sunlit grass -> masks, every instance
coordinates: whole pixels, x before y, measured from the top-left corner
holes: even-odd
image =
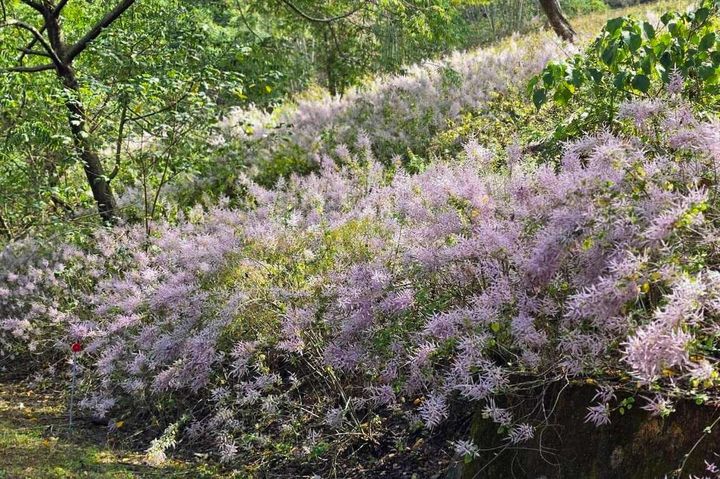
[[[623,8],[613,9],[609,9],[574,18],[570,22],[581,37],[585,40],[589,40],[595,36],[608,19],[631,15],[640,18],[647,18],[653,14],[657,14],[658,17],[667,11],[683,11],[688,7],[697,3],[689,0],[662,0],[656,2],[641,4]]]
[[[191,477],[196,478],[220,477],[217,472],[180,461],[170,461],[161,468],[150,467],[144,463],[144,453],[127,450],[111,443],[103,427],[92,427],[80,421],[72,431],[68,430],[64,401],[56,393],[39,393],[16,386],[7,384],[0,386],[0,479],[63,479],[78,478],[121,479],[162,477],[167,478]]]

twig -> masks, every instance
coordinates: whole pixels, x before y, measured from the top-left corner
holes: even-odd
[[[706,427],[703,433],[699,439],[695,443],[690,450],[685,456],[682,463],[677,471],[677,477],[680,478],[683,470],[689,458],[694,451],[701,442],[712,432],[712,428],[720,421],[720,414],[712,423],[709,427]]]

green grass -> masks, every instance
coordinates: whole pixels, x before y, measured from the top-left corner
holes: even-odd
[[[124,448],[106,433],[106,428],[95,426],[83,421],[77,421],[72,431],[68,429],[65,405],[59,393],[37,393],[14,384],[1,384],[0,389],[0,479],[56,479],[87,478],[110,479],[159,478],[209,478],[223,476],[217,470],[200,465],[172,459],[161,467],[152,467],[146,464],[144,453]]]
[[[699,2],[692,0],[660,0],[654,2],[635,5],[623,8],[611,9],[592,13],[570,19],[571,23],[582,39],[586,41],[592,40],[595,36],[609,19],[629,15],[641,18],[646,17],[648,12],[658,13],[658,17],[667,11],[682,11],[691,5],[695,5]]]

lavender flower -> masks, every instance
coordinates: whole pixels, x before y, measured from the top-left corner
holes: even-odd
[[[610,411],[607,403],[601,403],[587,408],[588,412],[585,417],[585,421],[593,424],[597,427],[608,424],[610,424]]]
[[[453,444],[456,455],[466,458],[474,458],[479,456],[479,451],[478,447],[474,444],[472,440],[459,440],[453,443]]]
[[[444,396],[437,393],[431,393],[423,402],[419,409],[420,414],[426,426],[430,429],[432,429],[439,425],[448,415],[448,407]]]
[[[671,95],[677,95],[681,93],[683,89],[684,85],[684,79],[681,73],[678,69],[673,69],[669,75],[669,80],[667,86],[667,92]]]
[[[652,398],[645,398],[646,404],[641,408],[650,412],[652,416],[657,416],[664,417],[668,415],[674,411],[673,405],[671,401],[664,397],[660,395],[656,395]]]
[[[524,423],[513,427],[509,432],[508,439],[511,444],[519,444],[528,441],[534,437],[534,427],[528,424]]]

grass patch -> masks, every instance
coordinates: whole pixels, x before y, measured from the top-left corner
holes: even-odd
[[[223,477],[219,471],[206,466],[178,460],[170,460],[162,467],[152,467],[146,464],[144,454],[124,447],[118,440],[107,434],[107,429],[82,420],[77,421],[72,431],[68,429],[65,404],[60,393],[48,392],[36,392],[16,384],[0,384],[0,479],[58,479],[91,478],[103,479],[166,478],[208,478]],[[231,474],[224,477],[235,477]]]

